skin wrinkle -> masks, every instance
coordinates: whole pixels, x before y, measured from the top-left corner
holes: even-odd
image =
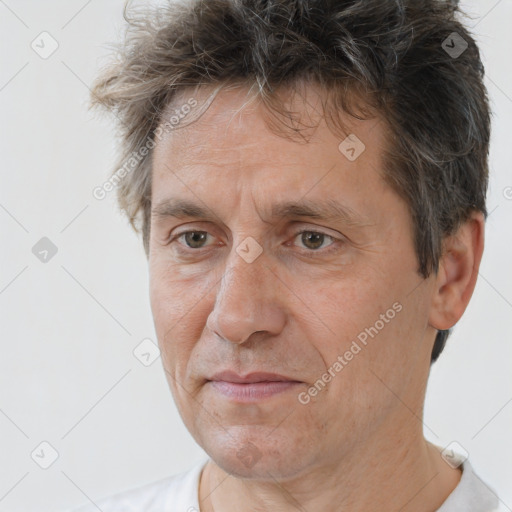
[[[168,136],[154,149],[153,204],[157,205],[172,195],[196,202],[215,216],[210,220],[183,218],[179,222],[152,218],[149,267],[151,305],[168,380],[183,421],[197,442],[216,462],[207,465],[200,483],[201,511],[295,510],[294,499],[307,510],[364,511],[402,508],[403,512],[428,512],[438,507],[459,481],[460,471],[450,469],[423,436],[422,409],[436,329],[462,314],[464,308],[440,296],[439,287],[467,286],[467,267],[459,266],[473,253],[458,250],[458,257],[446,260],[448,267],[422,281],[418,274],[411,218],[407,204],[388,186],[378,171],[385,133],[381,123],[354,120],[347,124],[366,143],[366,151],[352,164],[338,151],[339,139],[322,123],[307,145],[277,137],[266,125],[259,103],[246,104],[246,90],[221,92],[206,114],[193,125]],[[283,373],[300,382],[302,392],[315,383],[364,328],[371,326],[397,300],[403,308],[306,406],[297,401],[298,391],[286,392],[258,403],[237,405],[218,395],[206,381],[212,373],[228,367],[241,374],[255,369]],[[365,236],[360,227],[301,219],[297,230],[316,228],[325,234],[338,229],[350,240],[337,252],[306,258],[295,245],[282,245],[297,231],[267,217],[270,205],[294,198],[315,201],[338,196],[370,219]],[[218,245],[210,244],[202,256],[182,261],[167,240],[170,231],[175,231],[207,231]],[[260,243],[264,252],[249,265],[234,250],[249,235]],[[236,453],[250,441],[263,455],[253,468],[246,467]],[[297,110],[319,102],[317,89],[309,89],[311,101],[299,103]],[[463,247],[469,241],[466,230],[460,238]]]

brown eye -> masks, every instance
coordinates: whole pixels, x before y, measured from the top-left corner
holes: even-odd
[[[296,234],[294,238],[298,238],[300,235],[300,240],[304,247],[310,250],[316,250],[320,249],[324,247],[323,245],[326,239],[334,240],[333,237],[324,233],[316,231],[303,231]]]

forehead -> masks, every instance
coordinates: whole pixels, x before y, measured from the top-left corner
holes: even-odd
[[[219,89],[209,85],[182,90],[164,110],[160,122],[163,132],[156,144],[154,159],[157,164],[161,162],[160,155],[172,153],[176,156],[209,156],[213,153],[221,154],[226,149],[233,156],[243,151],[237,145],[243,141],[243,149],[260,146],[264,143],[268,146],[290,150],[285,160],[294,161],[293,154],[300,160],[302,151],[290,142],[303,145],[310,141],[309,149],[313,150],[320,145],[337,147],[349,136],[355,135],[360,142],[359,148],[370,149],[375,155],[387,145],[388,126],[378,114],[366,121],[361,121],[343,112],[328,110],[325,117],[325,106],[330,103],[328,93],[315,84],[301,84],[293,88],[277,90],[274,95],[280,102],[278,108],[269,107],[248,87],[235,85]],[[262,152],[258,155],[263,161],[267,156],[275,160],[276,155]],[[362,101],[353,95],[351,102]],[[249,156],[245,150],[244,157]]]
[[[284,118],[273,117],[263,103],[245,88],[222,90],[212,99],[212,88],[205,88],[183,93],[167,109],[163,117],[164,122],[172,116],[182,116],[183,125],[167,131],[155,147],[153,158],[153,204],[167,195],[171,187],[193,199],[194,192],[221,192],[235,193],[240,190],[242,181],[254,190],[259,189],[264,200],[271,196],[282,201],[306,195],[314,201],[315,195],[338,194],[344,188],[347,193],[368,191],[370,195],[378,193],[386,186],[382,178],[382,154],[385,142],[385,125],[379,118],[363,121],[355,119],[346,114],[342,116],[343,130],[332,130],[324,120],[322,104],[326,99],[317,88],[311,87],[302,94],[291,94],[285,106],[292,113],[293,120],[287,123],[301,129],[302,137],[289,137],[293,132],[280,123]]]

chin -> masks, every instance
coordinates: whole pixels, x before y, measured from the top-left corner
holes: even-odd
[[[239,478],[265,480],[272,481],[292,478],[307,470],[306,466],[307,454],[298,451],[296,447],[301,446],[303,450],[307,450],[307,445],[298,442],[290,435],[283,431],[279,435],[275,432],[271,433],[266,429],[255,429],[245,426],[227,428],[228,434],[224,430],[217,436],[211,436],[207,442],[202,441],[201,445],[213,461],[225,472]]]

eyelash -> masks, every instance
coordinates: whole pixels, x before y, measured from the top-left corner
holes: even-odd
[[[301,230],[294,233],[291,240],[293,240],[299,235],[306,233],[322,235],[331,239],[334,242],[328,246],[327,249],[303,249],[301,252],[307,256],[314,256],[316,253],[329,254],[339,249],[336,242],[340,242],[344,241],[341,239],[320,231],[308,229],[309,230]],[[176,234],[169,240],[169,244],[179,240],[183,236],[190,233],[202,233],[211,234],[203,230],[189,230]],[[203,247],[195,249],[185,246],[185,252],[199,252],[208,247]]]

